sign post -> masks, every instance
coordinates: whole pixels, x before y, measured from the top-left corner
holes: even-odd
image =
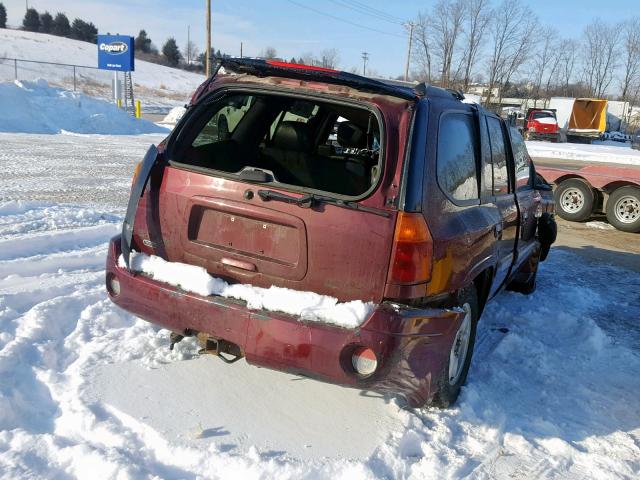
[[[117,35],[98,35],[97,39],[98,53],[98,69],[109,70],[114,71],[113,88],[113,96],[116,103],[121,96],[121,89],[119,84],[117,71],[128,72],[135,71],[134,42],[133,36]]]

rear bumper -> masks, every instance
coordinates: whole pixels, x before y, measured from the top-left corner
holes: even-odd
[[[300,374],[328,382],[377,392],[403,395],[413,407],[430,400],[435,393],[435,382],[447,364],[450,348],[463,314],[456,310],[442,309],[417,309],[381,304],[359,328],[349,329],[321,323],[304,321],[289,315],[276,312],[249,310],[241,301],[212,296],[206,297],[182,291],[174,287],[119,267],[116,262],[120,254],[120,237],[116,236],[110,242],[106,268],[106,276],[116,275],[120,283],[120,293],[116,296],[109,294],[110,299],[120,307],[148,321],[179,333],[188,330],[206,333],[213,337],[237,344],[250,364]],[[370,377],[361,379],[351,367],[351,353],[358,346],[370,347],[376,354],[379,369]]]

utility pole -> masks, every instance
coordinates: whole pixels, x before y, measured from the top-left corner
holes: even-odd
[[[412,47],[412,42],[413,30],[415,25],[413,22],[409,22],[404,26],[408,27],[409,31],[408,48],[406,64],[405,71],[404,80],[407,81],[409,80],[409,72],[411,55]]]
[[[191,63],[191,51],[190,32],[190,25],[188,25],[188,33],[187,52],[187,61],[190,66]]]
[[[205,74],[208,79],[211,75],[211,13],[211,0],[206,0],[206,45]]]
[[[366,76],[366,65],[369,58],[369,53],[367,52],[362,52],[363,66],[363,76]]]
[[[240,58],[243,58],[243,43],[241,40],[240,45]]]

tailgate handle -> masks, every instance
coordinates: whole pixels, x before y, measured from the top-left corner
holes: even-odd
[[[221,259],[221,263],[225,266],[233,267],[244,270],[255,272],[257,269],[256,265],[250,262],[243,261],[225,257]]]

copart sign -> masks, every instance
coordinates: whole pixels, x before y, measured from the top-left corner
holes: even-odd
[[[97,39],[98,53],[98,67],[105,70],[126,71],[134,71],[134,38],[130,36],[118,35],[98,35]]]

